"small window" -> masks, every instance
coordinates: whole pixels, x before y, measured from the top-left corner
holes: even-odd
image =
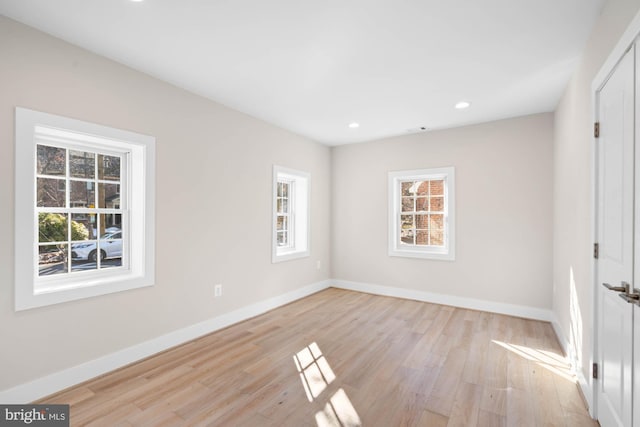
[[[310,178],[308,173],[274,166],[273,177],[273,234],[272,263],[309,256],[309,184]]]
[[[451,260],[455,259],[454,241],[454,171],[452,167],[444,168],[394,172],[389,172],[389,256],[397,256]]]
[[[153,192],[154,138],[35,111],[17,108],[16,116],[16,309],[20,310],[150,285],[153,281],[154,235]]]

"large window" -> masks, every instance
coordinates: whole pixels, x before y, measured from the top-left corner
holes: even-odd
[[[120,190],[126,188],[126,178],[122,172],[127,169],[125,153],[97,151],[88,147],[80,151],[65,146],[64,141],[47,141],[49,145],[37,144],[36,183],[37,196],[35,206],[38,225],[38,277],[129,266],[129,254],[126,248],[128,228],[126,218],[128,196]],[[37,137],[44,142],[47,138],[46,134],[38,133]]]
[[[276,262],[309,256],[309,184],[310,178],[308,173],[274,166],[273,181],[274,200],[273,205],[273,235],[272,262]]]
[[[389,173],[389,256],[399,256],[453,260],[455,257],[454,246],[454,172],[453,167],[445,168],[394,172]]]
[[[16,116],[16,310],[30,308],[149,285],[153,284],[153,241],[154,227],[153,204],[154,138],[43,113],[17,108]]]

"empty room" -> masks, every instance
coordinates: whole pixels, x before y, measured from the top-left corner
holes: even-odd
[[[502,0],[331,2],[193,0],[0,0],[0,426],[565,426],[640,427],[640,283],[635,287],[635,272],[640,271],[640,169],[640,57],[640,0]]]

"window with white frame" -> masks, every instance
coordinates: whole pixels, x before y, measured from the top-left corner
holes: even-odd
[[[310,177],[308,173],[278,166],[274,166],[273,173],[273,230],[272,263],[309,256],[309,199]]]
[[[294,185],[294,181],[289,179],[282,178],[277,181],[276,210],[276,243],[278,248],[288,248],[293,244],[295,235],[294,230],[293,218],[291,214],[293,201],[292,192]]]
[[[451,260],[455,259],[454,199],[454,167],[444,168],[389,172],[389,256],[395,256]]]
[[[140,287],[152,285],[154,277],[154,138],[147,136],[35,111],[16,108],[16,265],[15,300],[16,310],[20,310]]]

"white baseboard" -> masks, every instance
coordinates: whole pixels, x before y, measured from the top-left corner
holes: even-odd
[[[332,281],[327,280],[309,285],[281,295],[239,309],[158,337],[73,367],[60,371],[21,385],[0,392],[0,402],[4,404],[23,404],[28,403],[137,361],[178,345],[231,325],[256,316],[276,308],[330,287]]]
[[[552,313],[552,318],[551,322],[552,326],[564,353],[570,359],[572,370],[576,371],[575,361],[571,358],[571,354],[569,342],[565,333],[559,322],[555,313]]]
[[[533,307],[501,303],[491,301],[468,298],[409,289],[384,286],[359,282],[340,280],[332,280],[332,287],[379,295],[395,297],[471,309],[509,315],[519,317],[545,321],[552,321],[552,314],[551,310],[544,309]]]
[[[589,413],[592,417],[594,416],[593,409],[593,398],[592,387],[582,371],[577,365],[576,358],[573,351],[570,347],[570,343],[564,330],[561,326],[554,312],[553,314],[551,322],[555,333],[560,343],[565,354],[566,354],[571,365],[571,369],[576,376],[579,386],[586,402]]]
[[[578,384],[586,401],[587,405],[587,409],[591,417],[595,419],[595,415],[593,409],[593,389],[589,382],[582,372],[582,370],[578,370],[576,373],[577,381],[578,379]]]

